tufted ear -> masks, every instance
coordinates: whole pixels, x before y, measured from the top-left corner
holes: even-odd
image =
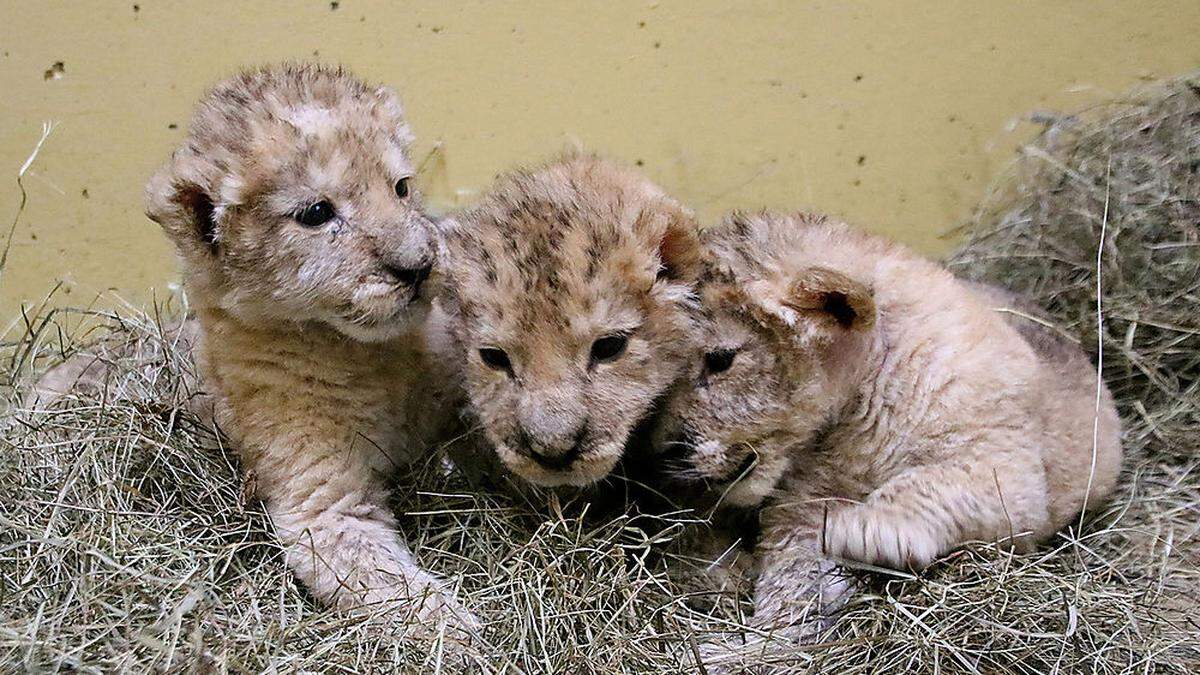
[[[746,290],[758,313],[783,324],[794,332],[807,336],[817,335],[834,336],[847,332],[865,332],[875,324],[876,312],[873,290],[869,286],[835,270],[822,267],[810,267],[799,271],[781,285],[765,281],[757,281],[747,284]]]
[[[180,151],[150,178],[145,190],[146,215],[161,226],[180,251],[185,254],[198,253],[214,256],[218,254],[220,237],[214,201],[208,190],[203,186],[205,182],[198,168],[193,165],[195,160]]]

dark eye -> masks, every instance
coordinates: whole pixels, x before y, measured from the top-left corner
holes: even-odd
[[[708,373],[713,374],[720,373],[728,370],[732,365],[737,352],[729,349],[711,351],[704,355],[705,368]]]
[[[590,356],[592,363],[598,363],[611,361],[617,358],[625,351],[628,341],[628,337],[624,335],[610,335],[598,339],[593,343]]]
[[[395,185],[395,192],[398,197],[402,199],[408,197],[409,193],[409,178],[406,177],[399,180]]]
[[[332,219],[335,215],[332,205],[327,201],[322,200],[306,207],[302,210],[295,214],[294,218],[301,224],[307,227],[317,227],[322,225]]]
[[[496,348],[480,348],[479,353],[481,361],[492,369],[511,372],[511,363],[509,358],[503,350]]]

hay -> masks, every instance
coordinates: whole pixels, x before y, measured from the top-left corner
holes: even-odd
[[[951,259],[958,272],[1013,287],[1044,303],[1063,329],[1091,350],[1096,344],[1096,246],[1103,226],[1108,230],[1102,255],[1104,370],[1127,422],[1131,459],[1116,500],[1100,514],[1030,555],[1013,555],[985,545],[956,552],[919,577],[862,575],[866,587],[823,643],[802,648],[778,644],[755,660],[820,672],[1194,672],[1200,665],[1200,624],[1188,617],[1200,598],[1200,458],[1198,454],[1200,342],[1200,85],[1177,80],[1077,117],[1058,118],[1024,153],[1011,180],[980,211],[968,241]],[[1,376],[18,383],[84,345],[117,372],[101,388],[35,411],[23,411],[24,387],[11,387],[0,447],[0,670],[167,671],[431,672],[457,663],[444,644],[399,637],[366,618],[317,608],[287,572],[260,505],[245,499],[239,469],[229,453],[184,410],[192,364],[172,329],[153,317],[127,313],[102,320],[104,335],[63,333],[55,320],[29,320],[4,339]],[[692,672],[696,646],[715,633],[738,631],[745,595],[705,595],[702,587],[665,571],[688,563],[662,554],[663,543],[686,529],[683,522],[652,521],[630,514],[586,518],[583,502],[528,503],[509,496],[474,491],[432,460],[401,483],[422,486],[398,491],[396,508],[420,560],[450,578],[489,624],[477,666],[484,672]]]

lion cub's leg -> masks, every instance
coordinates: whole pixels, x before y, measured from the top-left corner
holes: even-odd
[[[321,441],[331,437],[326,430],[309,428],[279,436],[248,462],[284,547],[290,567],[318,599],[345,608],[379,609],[388,616],[436,632],[444,625],[454,633],[473,632],[479,621],[463,608],[439,579],[420,568],[398,534],[395,518],[388,504],[388,488],[385,477],[393,465],[381,449],[362,437],[343,445]]]
[[[820,548],[820,528],[824,513],[824,502],[816,500],[790,500],[765,508],[762,514],[762,531],[756,552],[758,573],[753,594],[754,612],[749,624],[758,630],[742,639],[708,643],[702,646],[701,657],[710,673],[742,673],[752,664],[762,662],[764,655],[777,651],[786,652],[797,644],[815,641],[834,624],[837,615],[854,593],[854,584]]]
[[[913,468],[884,483],[859,504],[830,508],[823,535],[823,548],[829,556],[892,568],[919,570],[947,552],[968,541],[1004,541],[1022,548],[1031,546],[1048,522],[1046,483],[1042,465],[1032,453],[1005,453],[998,451],[991,456],[998,461],[955,461]]]

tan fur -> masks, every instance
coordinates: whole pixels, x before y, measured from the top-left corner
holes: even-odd
[[[391,616],[448,622],[457,629],[475,623],[439,581],[419,567],[397,534],[386,481],[397,464],[417,458],[451,428],[458,403],[436,356],[440,348],[436,316],[428,321],[427,291],[403,271],[430,266],[436,254],[433,225],[422,213],[415,192],[401,199],[395,184],[413,173],[406,153],[411,137],[394,93],[367,86],[338,70],[306,66],[284,66],[251,71],[220,84],[199,104],[186,142],[147,186],[148,215],[162,226],[178,250],[187,292],[200,329],[198,357],[205,385],[216,395],[216,422],[234,443],[273,520],[291,566],[316,597],[345,609],[386,602]],[[318,200],[328,200],[338,216],[319,226],[302,225],[294,215]]]
[[[703,237],[710,254],[709,273],[700,286],[704,353],[734,355],[726,370],[718,357],[695,354],[688,382],[670,400],[657,439],[675,459],[678,477],[705,481],[730,504],[763,507],[754,617],[759,626],[802,634],[814,629],[813,617],[844,599],[847,585],[831,566],[839,558],[888,567],[919,569],[964,542],[1004,540],[1024,548],[1066,526],[1085,507],[1099,506],[1113,489],[1122,459],[1119,422],[1108,390],[1102,389],[1094,467],[1095,371],[1083,354],[1034,323],[998,309],[1013,301],[1004,291],[969,284],[901,247],[816,215],[734,214]]]
[[[678,373],[691,288],[682,281],[696,261],[695,225],[690,213],[639,174],[593,156],[570,156],[534,171],[513,173],[501,179],[479,206],[462,214],[447,241],[448,309],[454,316],[453,329],[466,361],[466,384],[473,410],[503,463],[526,480],[543,485],[587,485],[607,476],[622,455],[631,432]],[[626,347],[610,359],[593,359],[598,340],[626,336]],[[480,349],[502,350],[512,367],[488,366]]]

